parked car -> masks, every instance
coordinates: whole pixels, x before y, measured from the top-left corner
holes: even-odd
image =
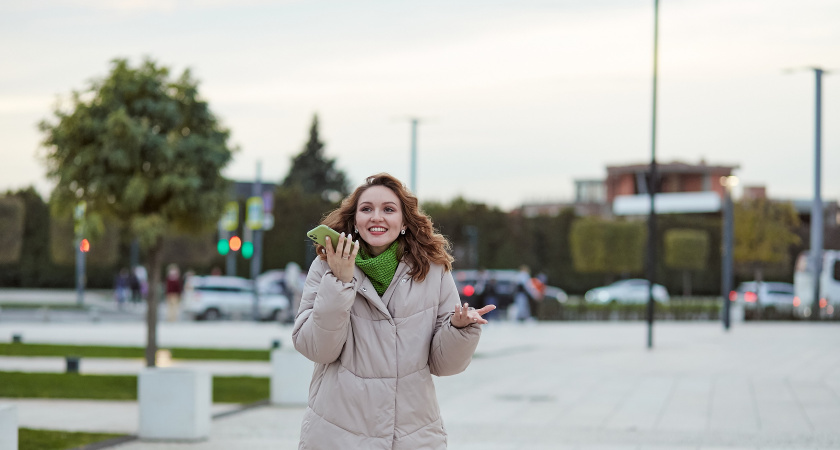
[[[730,301],[742,303],[747,319],[760,313],[762,317],[770,318],[789,317],[793,315],[795,299],[793,284],[782,282],[763,282],[750,281],[740,283],[737,289],[729,294]]]
[[[486,270],[487,279],[494,279],[498,304],[498,308],[505,308],[512,303],[519,275],[518,270]],[[479,284],[478,279],[478,271],[474,270],[455,270],[453,273],[462,302],[475,302],[475,296],[480,293],[482,288]],[[544,298],[556,300],[560,302],[564,302],[568,300],[568,294],[562,289],[555,286],[545,286]]]
[[[648,280],[642,279],[627,279],[615,282],[609,285],[592,289],[585,293],[585,300],[589,302],[606,304],[614,301],[620,303],[644,303],[648,301],[649,295],[649,284]],[[659,284],[654,284],[653,289],[653,297],[655,301],[661,302],[665,302],[669,301],[670,297],[665,287]]]
[[[224,317],[252,317],[255,294],[253,281],[244,278],[229,276],[192,276],[186,281],[182,301],[184,312],[196,320],[217,320]],[[264,320],[281,320],[289,306],[289,299],[281,293],[274,291],[261,291],[259,293],[259,317]]]

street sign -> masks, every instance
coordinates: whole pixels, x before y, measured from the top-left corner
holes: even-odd
[[[227,231],[236,231],[238,226],[239,210],[239,206],[237,201],[231,201],[226,204],[224,214],[222,217],[221,222],[222,228]]]
[[[248,198],[246,205],[246,224],[248,228],[255,230],[263,229],[263,198],[258,196]]]
[[[263,230],[269,230],[273,229],[273,228],[275,221],[274,215],[271,213],[266,213],[263,219]]]
[[[266,214],[272,212],[273,208],[274,196],[272,191],[266,191],[262,193],[263,205],[263,210]]]

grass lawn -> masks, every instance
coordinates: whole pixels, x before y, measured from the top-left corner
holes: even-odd
[[[30,303],[22,302],[20,303],[11,302],[7,303],[0,303],[0,308],[7,309],[34,309],[47,308],[53,310],[84,310],[87,308],[78,304],[62,303]]]
[[[137,375],[89,375],[58,373],[42,373],[0,372],[0,397],[13,398],[48,398],[114,400],[137,400]],[[227,377],[215,376],[213,380],[213,401],[224,403],[249,403],[270,398],[270,382],[268,377]]]
[[[120,347],[108,346],[74,345],[35,344],[21,343],[0,343],[0,356],[28,356],[59,357],[72,356],[106,358],[144,358],[145,349],[141,347]],[[226,360],[270,361],[270,350],[224,349],[178,348],[170,348],[173,359]]]
[[[121,436],[117,434],[70,432],[62,431],[19,428],[18,435],[18,446],[19,450],[63,450],[75,448],[85,445],[94,443]]]

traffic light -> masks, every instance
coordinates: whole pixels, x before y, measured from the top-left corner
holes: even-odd
[[[230,248],[228,241],[226,238],[222,238],[224,239],[219,239],[217,246],[218,253],[221,255],[225,255],[229,252]]]
[[[89,239],[81,239],[79,248],[81,252],[85,253],[89,252],[90,248],[90,244],[88,240]]]
[[[232,236],[229,241],[229,246],[230,250],[235,251],[233,252],[239,251],[242,246],[242,240],[237,236]]]
[[[242,245],[241,251],[242,255],[245,259],[249,259],[253,256],[254,250],[254,246],[252,242],[248,241],[244,242]]]

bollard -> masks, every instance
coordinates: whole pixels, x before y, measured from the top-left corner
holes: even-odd
[[[79,373],[80,361],[80,356],[66,356],[65,360],[66,362],[66,373],[70,373],[77,374]]]
[[[172,368],[145,368],[138,375],[139,427],[138,436],[145,440],[192,441],[208,439],[211,423],[212,379],[209,372],[194,369]]]
[[[272,350],[271,355],[271,372],[270,387],[271,403],[277,405],[304,405],[308,403],[309,387],[314,367],[312,362],[295,350]]]
[[[276,339],[272,341],[272,345],[271,346],[272,350],[276,350],[281,348],[282,344],[281,340],[280,339]]]
[[[22,335],[20,334],[13,334],[12,337],[12,343],[22,343]]]
[[[0,450],[18,450],[18,421],[16,408],[14,405],[6,404],[0,404]]]

